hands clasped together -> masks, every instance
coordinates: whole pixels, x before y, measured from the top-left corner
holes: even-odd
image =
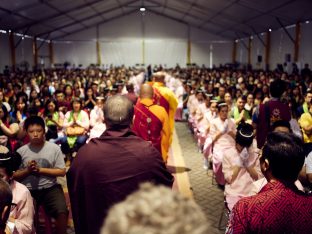
[[[247,159],[249,159],[249,154],[247,149],[246,147],[240,152],[239,156],[235,162],[235,165],[241,167],[247,168],[251,166],[253,162]]]
[[[35,175],[39,174],[40,168],[36,161],[34,160],[32,160],[28,162],[27,165],[27,170],[28,170],[30,174],[35,174]]]

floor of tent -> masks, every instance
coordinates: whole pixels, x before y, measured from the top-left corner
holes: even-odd
[[[209,233],[224,233],[224,230],[226,222],[226,218],[223,214],[224,202],[223,192],[216,184],[212,176],[212,170],[210,169],[207,171],[203,169],[203,156],[199,152],[192,134],[188,128],[187,123],[183,122],[177,122],[172,145],[170,152],[170,156],[168,160],[168,168],[173,174],[175,178],[173,189],[180,192],[186,196],[194,199],[200,206],[206,215],[210,229]],[[68,233],[71,234],[75,233],[74,230],[72,217],[70,212],[68,224]],[[68,193],[65,178],[62,178],[58,180],[63,186],[65,194],[68,203],[69,205]],[[42,219],[41,222],[40,228],[36,233],[44,233],[44,223]]]

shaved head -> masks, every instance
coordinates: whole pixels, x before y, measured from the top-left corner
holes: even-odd
[[[142,86],[141,84],[140,91],[140,96],[141,100],[143,98],[147,98],[151,99],[153,96],[154,91],[153,90],[152,86],[148,84],[143,84]]]
[[[132,102],[126,97],[120,95],[116,95],[109,98],[108,99],[105,104],[104,109],[105,123],[110,127],[115,127],[130,126],[131,122],[132,122],[134,110]]]

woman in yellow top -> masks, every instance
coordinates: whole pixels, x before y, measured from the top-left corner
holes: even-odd
[[[304,143],[312,143],[312,105],[310,105],[309,112],[305,113],[302,114],[298,122],[302,130]]]
[[[71,153],[77,152],[80,147],[86,143],[87,137],[88,139],[87,133],[89,129],[89,117],[87,113],[83,110],[82,109],[82,103],[81,99],[77,98],[74,98],[72,102],[72,110],[67,112],[65,115],[63,126],[65,130],[66,136],[61,139],[61,147],[62,151],[65,155],[69,155]],[[68,130],[71,129],[71,131]]]

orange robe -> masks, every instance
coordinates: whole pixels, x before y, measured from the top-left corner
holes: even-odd
[[[174,129],[174,118],[176,110],[178,105],[178,101],[175,95],[169,88],[165,87],[163,83],[159,82],[155,82],[153,85],[153,88],[157,89],[162,97],[168,102],[169,109],[168,113],[170,129],[170,133],[169,144],[171,144],[172,140],[173,133]],[[166,108],[166,106],[163,107]]]

